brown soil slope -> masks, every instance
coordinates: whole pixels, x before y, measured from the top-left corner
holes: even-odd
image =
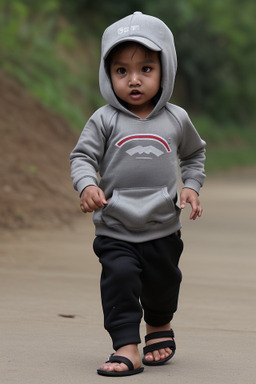
[[[78,212],[78,198],[72,187],[69,164],[69,154],[76,142],[78,136],[72,132],[66,121],[49,110],[28,94],[24,90],[19,84],[5,75],[0,70],[0,227],[7,228],[55,226],[64,223],[69,223]]]

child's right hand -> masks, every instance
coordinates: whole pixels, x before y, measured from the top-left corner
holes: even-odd
[[[107,203],[104,193],[100,188],[96,186],[90,185],[83,190],[80,201],[80,206],[81,210],[85,213],[90,212],[97,210],[102,207]]]

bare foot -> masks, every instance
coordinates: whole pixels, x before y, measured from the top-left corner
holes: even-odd
[[[147,353],[144,357],[146,361],[150,362],[154,361],[158,362],[167,358],[171,355],[173,351],[169,348],[166,348],[162,349]],[[160,327],[153,327],[147,324],[146,325],[146,330],[147,334],[163,331],[168,331],[172,328],[171,327],[170,323]],[[172,340],[172,338],[168,337],[166,338],[162,338],[149,340],[146,342],[146,346],[148,346],[155,343]]]
[[[129,344],[131,345],[127,345],[120,348],[115,352],[113,356],[117,355],[118,356],[122,356],[127,358],[133,363],[134,367],[134,369],[137,369],[141,367],[141,360],[137,345],[135,344]],[[127,365],[123,363],[105,363],[100,367],[102,370],[111,371],[117,371],[115,372],[127,371],[128,369]]]

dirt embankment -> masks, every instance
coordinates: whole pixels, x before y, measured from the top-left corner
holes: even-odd
[[[0,90],[1,94],[0,111],[0,228],[43,227],[55,226],[64,223],[69,223],[79,212],[78,198],[71,185],[69,162],[69,154],[77,141],[78,135],[73,132],[65,120],[53,113],[32,97],[16,82],[0,71]]]

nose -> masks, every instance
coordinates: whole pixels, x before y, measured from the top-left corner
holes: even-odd
[[[141,85],[141,81],[137,72],[135,72],[131,74],[129,81],[129,87],[139,86]]]

